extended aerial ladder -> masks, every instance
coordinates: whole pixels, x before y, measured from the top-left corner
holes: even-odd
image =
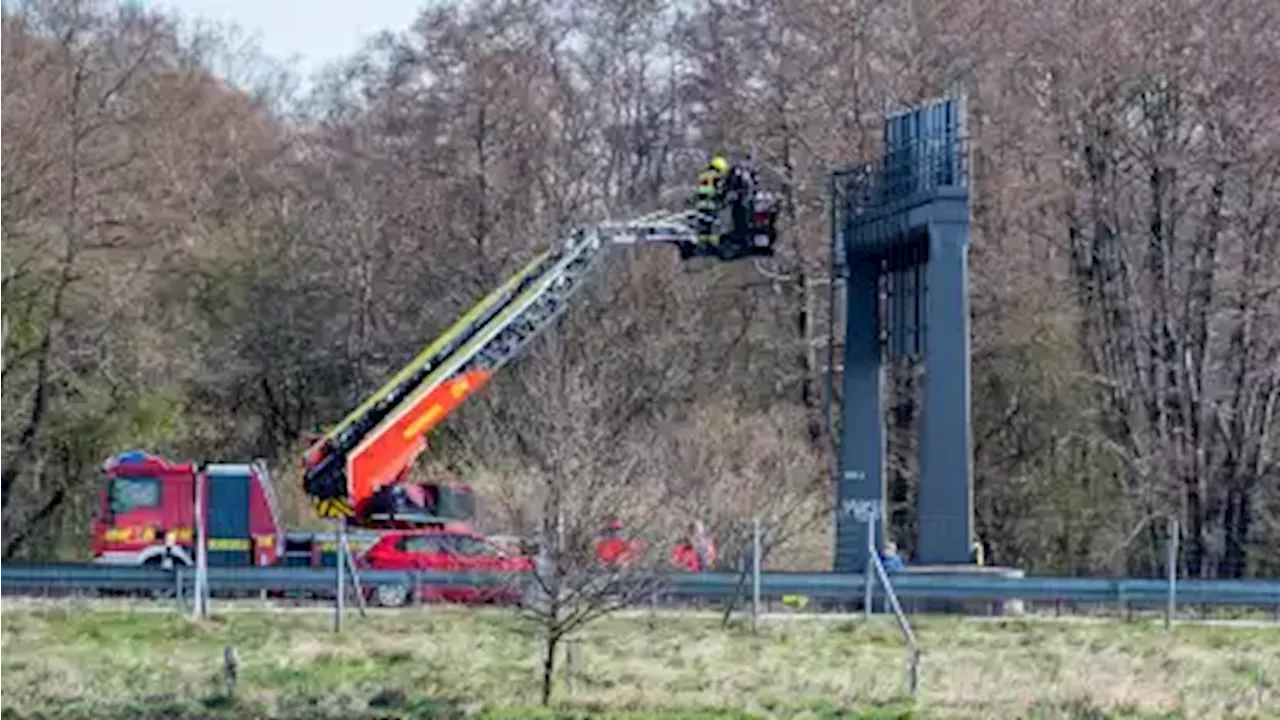
[[[558,246],[539,255],[480,302],[363,403],[313,443],[304,456],[304,487],[321,516],[354,518],[356,525],[380,520],[372,502],[378,494],[394,490],[426,446],[425,436],[567,309],[568,300],[584,285],[591,271],[598,267],[607,249],[615,245],[675,244],[684,258],[711,253],[724,260],[773,254],[773,215],[768,217],[764,226],[739,233],[735,240],[710,253],[697,253],[691,213],[653,213],[630,221],[605,223],[575,232]]]

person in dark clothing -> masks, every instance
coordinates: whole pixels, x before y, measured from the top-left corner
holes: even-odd
[[[742,162],[734,165],[726,181],[725,202],[729,204],[731,212],[732,224],[731,232],[736,240],[748,235],[750,222],[752,193],[754,189],[754,182],[749,169]]]

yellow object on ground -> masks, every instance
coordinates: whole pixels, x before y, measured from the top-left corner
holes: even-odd
[[[782,601],[784,605],[798,610],[802,610],[806,608],[809,602],[809,598],[807,596],[799,595],[784,595]]]

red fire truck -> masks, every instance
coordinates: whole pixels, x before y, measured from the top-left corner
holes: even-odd
[[[166,558],[178,564],[195,564],[196,487],[202,486],[206,512],[207,558],[209,565],[261,566],[278,564],[328,566],[335,564],[336,536],[332,533],[287,532],[284,526],[275,489],[268,467],[262,462],[235,464],[208,464],[178,463],[138,449],[115,455],[106,461],[92,531],[92,550],[95,562],[132,565],[163,564]],[[416,491],[430,495],[426,503],[438,513],[436,521],[469,525],[475,514],[470,486],[431,484],[416,487]],[[358,553],[378,540],[378,533],[354,532],[347,536],[353,550]]]
[[[409,483],[409,470],[426,447],[426,436],[562,314],[593,271],[604,266],[605,251],[614,245],[687,244],[697,239],[686,213],[578,230],[561,244],[542,253],[487,296],[337,424],[313,439],[303,456],[304,488],[320,517],[341,518],[354,528],[402,530],[472,522],[475,510],[471,489],[462,485]],[[190,563],[197,480],[204,479],[209,564],[333,563],[332,536],[285,533],[268,471],[264,463],[195,465],[176,463],[142,452],[127,452],[108,460],[94,532],[94,555],[100,562],[159,563],[168,554]],[[370,536],[351,537],[354,550]]]

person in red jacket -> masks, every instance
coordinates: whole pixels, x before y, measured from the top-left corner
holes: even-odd
[[[690,523],[688,537],[673,548],[671,561],[677,566],[685,568],[694,572],[704,572],[710,570],[714,564],[716,556],[714,543],[706,533],[702,521],[696,520]]]

